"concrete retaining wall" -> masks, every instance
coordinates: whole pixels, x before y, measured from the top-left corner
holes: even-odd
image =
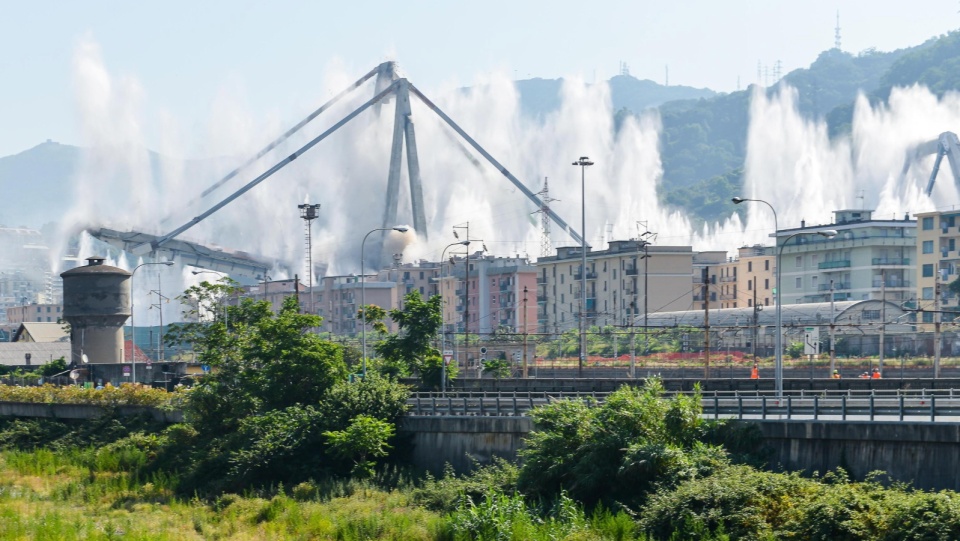
[[[489,464],[495,456],[514,459],[522,444],[522,440],[532,429],[532,420],[527,417],[468,417],[406,416],[399,430],[411,436],[413,447],[411,459],[416,466],[437,474],[442,473],[445,464],[450,463],[458,473],[469,471],[472,466],[471,456],[482,464]]]
[[[960,424],[947,423],[849,422],[825,421],[768,421],[757,421],[772,452],[769,460],[772,467],[789,471],[822,472],[843,467],[856,479],[863,479],[870,471],[885,470],[892,480],[910,482],[919,488],[960,490]],[[406,417],[400,430],[409,433],[415,446],[411,457],[417,466],[439,474],[448,462],[459,472],[469,471],[471,465],[469,454],[482,463],[489,463],[493,456],[515,458],[524,438],[532,429],[531,419],[524,417],[411,417]]]
[[[758,423],[764,435],[766,443],[772,450],[771,465],[788,471],[823,472],[843,466],[855,479],[863,479],[870,471],[883,470],[894,480],[912,482],[915,487],[926,489],[948,489],[960,491],[960,424],[950,423],[846,422],[806,421],[767,421]]]

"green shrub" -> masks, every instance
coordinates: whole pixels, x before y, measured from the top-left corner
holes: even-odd
[[[414,501],[428,509],[449,512],[459,507],[464,500],[480,501],[490,494],[498,492],[505,493],[515,493],[519,468],[514,464],[496,456],[492,464],[482,466],[475,462],[473,471],[469,474],[458,476],[448,463],[442,476],[437,479],[428,473],[422,485],[413,491]]]
[[[777,535],[784,520],[784,511],[805,500],[805,495],[816,490],[817,483],[798,476],[759,471],[747,466],[730,466],[710,476],[694,478],[684,482],[672,489],[664,489],[651,496],[642,511],[639,522],[642,529],[658,539],[665,539],[675,534],[682,538],[697,538],[707,532],[712,534],[725,533],[736,539],[766,539]]]

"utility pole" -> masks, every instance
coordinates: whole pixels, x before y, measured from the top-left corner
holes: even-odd
[[[524,339],[523,346],[522,371],[522,376],[525,380],[528,376],[528,338],[527,317],[528,287],[524,285],[523,292],[523,327],[524,331],[523,335]]]
[[[710,304],[709,291],[710,280],[709,273],[709,266],[705,266],[702,272],[702,281],[703,279],[702,290],[705,304],[704,311],[704,379],[707,380],[710,378],[710,336],[709,313],[709,302]]]
[[[885,345],[885,328],[886,324],[885,319],[885,288],[886,284],[885,275],[885,271],[881,270],[881,311],[879,335],[878,369],[880,374],[883,375],[883,368]]]
[[[834,290],[834,280],[831,279],[830,284],[830,325],[829,329],[830,351],[830,377],[833,377],[836,366],[835,330]]]
[[[934,306],[934,378],[940,378],[940,373],[941,343],[940,345],[941,334],[940,291],[941,290],[940,275],[939,271],[935,277]]]
[[[298,306],[298,314],[300,311],[300,307],[299,284],[299,279],[298,274],[295,274],[294,280],[295,298],[296,302]],[[363,278],[361,275],[361,281]]]
[[[757,342],[759,338],[758,316],[759,310],[757,303],[757,277],[753,276],[753,329],[752,354],[754,363],[757,363]]]

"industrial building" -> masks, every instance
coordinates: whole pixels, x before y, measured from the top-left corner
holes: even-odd
[[[913,313],[896,303],[876,300],[817,303],[785,304],[782,308],[782,324],[785,348],[792,342],[802,341],[806,330],[812,326],[818,329],[822,352],[829,351],[828,339],[832,320],[834,332],[838,342],[838,353],[846,354],[839,350],[841,342],[858,355],[878,355],[882,334],[886,353],[891,356],[909,349],[913,350],[922,345],[914,339]],[[776,311],[773,307],[756,310],[751,307],[710,310],[708,317],[712,348],[752,351],[755,344],[759,356],[773,356],[776,337]],[[707,314],[702,310],[648,313],[646,330],[652,335],[679,328],[686,335],[682,338],[688,351],[703,349]],[[642,327],[644,322],[638,317],[635,326]]]

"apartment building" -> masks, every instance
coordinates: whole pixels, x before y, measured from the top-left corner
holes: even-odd
[[[893,302],[901,302],[912,298],[916,290],[915,270],[917,237],[916,233],[917,222],[906,216],[901,220],[874,218],[872,210],[839,210],[834,212],[834,223],[807,227],[802,221],[800,228],[786,229],[777,232],[777,244],[782,245],[781,292],[784,304],[791,304],[829,301],[831,290],[835,301],[884,299]],[[832,238],[826,238],[818,234],[828,230],[836,230],[838,234]]]
[[[918,224],[916,244],[917,248],[917,275],[914,293],[918,302],[918,307],[924,310],[918,318],[918,322],[930,324],[936,321],[936,309],[956,310],[958,306],[958,297],[949,291],[948,284],[958,279],[960,272],[960,227],[960,212],[956,211],[920,213],[916,215]],[[951,321],[955,320],[954,313],[943,314],[942,321]],[[934,328],[927,324],[922,330],[930,331]]]
[[[56,323],[61,320],[62,310],[62,305],[58,304],[40,304],[34,303],[18,306],[10,306],[6,308],[7,319],[7,323],[11,325],[16,325],[27,322],[35,322]]]
[[[452,264],[444,265],[445,275],[439,281],[439,288],[443,301],[444,333],[462,332],[466,329],[471,333],[485,335],[501,330],[517,333],[537,331],[537,270],[526,258],[485,256],[481,251],[470,255],[469,261],[464,257],[455,257]],[[527,299],[524,304],[524,290]]]
[[[775,252],[773,247],[755,245],[738,248],[737,256],[717,266],[713,287],[717,288],[719,304],[713,306],[719,308],[732,308],[753,307],[755,303],[762,306],[769,306],[774,303],[775,267]]]
[[[651,312],[687,310],[692,307],[692,278],[694,253],[690,247],[653,245],[643,240],[610,241],[607,250],[587,252],[586,273],[587,290],[585,310],[588,326],[629,325],[631,320],[646,309]],[[536,262],[537,276],[538,325],[541,332],[562,332],[578,327],[580,310],[581,254],[579,247],[560,247],[555,256],[541,258]]]

